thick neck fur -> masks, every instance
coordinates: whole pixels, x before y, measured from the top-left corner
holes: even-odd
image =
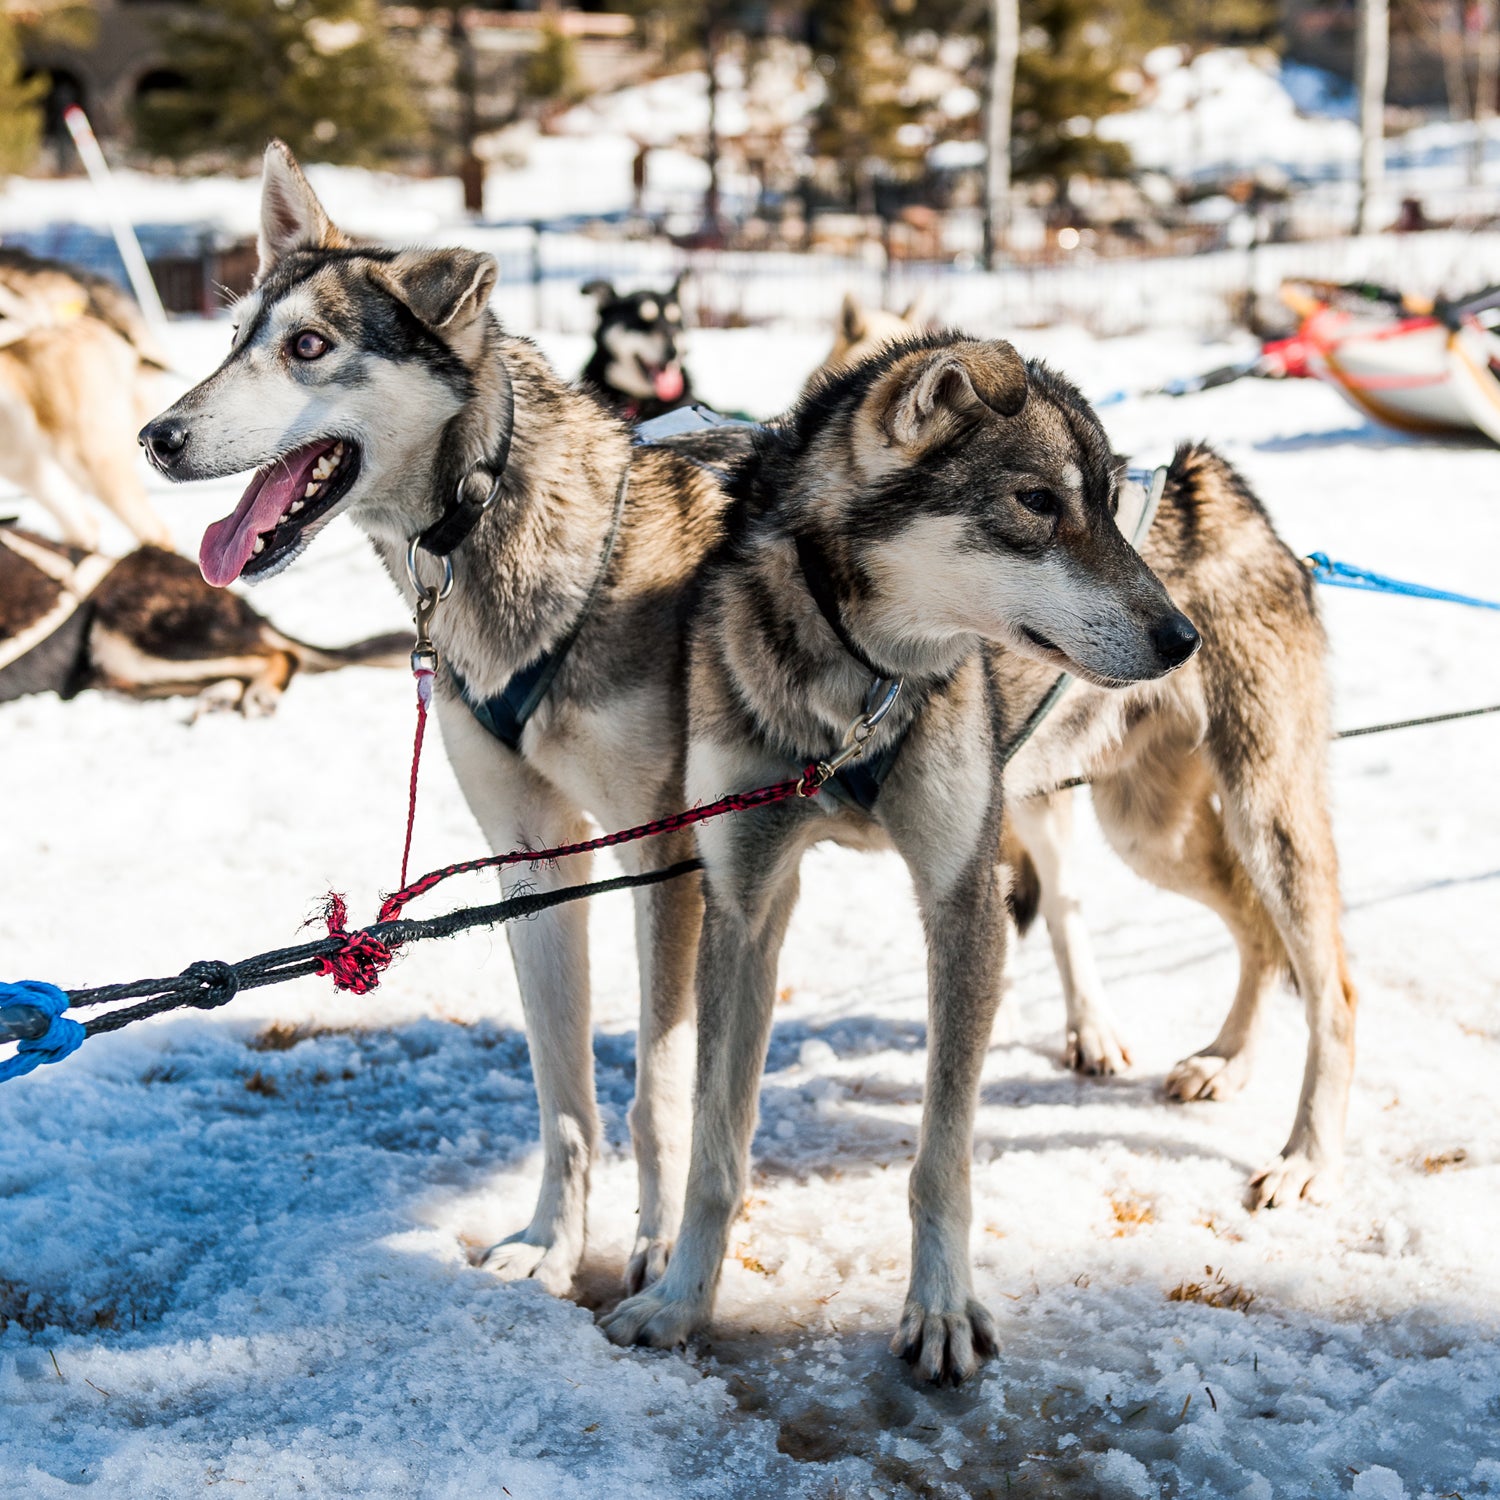
[[[598,571],[621,475],[629,459],[630,443],[625,427],[604,417],[591,399],[565,385],[530,341],[504,335],[488,314],[472,369],[472,395],[425,452],[414,455],[407,469],[413,481],[360,508],[356,515],[405,598],[416,603],[404,568],[407,539],[433,522],[451,500],[461,478],[476,466],[488,467],[499,440],[504,402],[498,362],[503,359],[514,391],[514,435],[497,497],[467,540],[453,554],[454,588],[433,619],[432,635],[440,653],[478,694],[498,693],[513,674],[566,634],[581,610]],[[439,580],[441,564],[419,553],[422,579]]]
[[[798,415],[758,435],[755,454],[743,463],[730,484],[736,499],[723,566],[714,572],[710,595],[726,661],[742,698],[781,749],[820,754],[833,747],[864,706],[871,675],[843,646],[812,596],[799,563],[796,537],[810,536],[825,560],[844,629],[869,659],[903,678],[903,693],[881,734],[900,733],[933,687],[948,678],[978,645],[976,636],[939,641],[915,639],[900,628],[899,603],[881,597],[842,528],[851,500],[846,418],[867,386],[862,381],[845,386],[837,381],[817,394],[826,407],[810,435],[798,426]]]

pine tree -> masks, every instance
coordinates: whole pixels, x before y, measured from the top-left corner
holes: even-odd
[[[180,160],[204,154],[246,160],[259,154],[269,139],[279,135],[297,154],[338,163],[374,164],[411,143],[421,128],[405,76],[388,45],[376,0],[202,0],[191,10],[165,23],[165,40],[174,69],[185,78],[184,88],[151,92],[137,107],[137,139],[145,149]]]
[[[1021,0],[1022,46],[1017,68],[1014,103],[1014,173],[1018,179],[1065,178],[1075,173],[1097,176],[1121,175],[1129,166],[1129,151],[1118,143],[1099,139],[1092,126],[1102,116],[1129,104],[1129,98],[1114,81],[1122,63],[1130,54],[1129,14],[1099,5],[1096,0]]]
[[[15,26],[7,13],[0,11],[0,178],[24,171],[31,165],[40,142],[42,125],[41,101],[47,90],[46,77],[24,78],[20,40]]]
[[[914,161],[913,149],[900,144],[900,128],[912,119],[912,110],[902,101],[902,85],[909,67],[896,33],[888,23],[877,0],[815,0],[809,8],[814,52],[828,91],[813,121],[812,146],[817,154],[837,162],[845,197],[863,212],[872,208],[873,163],[881,163],[888,173]]]

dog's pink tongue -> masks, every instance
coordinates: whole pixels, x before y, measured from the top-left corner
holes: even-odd
[[[673,364],[664,367],[653,376],[653,385],[657,398],[663,401],[675,401],[682,395],[684,388],[684,377],[680,366]]]
[[[209,585],[224,586],[238,578],[254,553],[257,535],[273,528],[294,500],[303,493],[313,462],[327,444],[317,444],[297,452],[257,473],[233,513],[207,528],[200,547],[200,571]]]

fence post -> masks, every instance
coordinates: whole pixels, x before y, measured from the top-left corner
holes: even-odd
[[[544,228],[541,221],[533,221],[530,266],[530,278],[533,291],[533,326],[540,331],[544,325],[543,267],[542,254],[542,244]]]

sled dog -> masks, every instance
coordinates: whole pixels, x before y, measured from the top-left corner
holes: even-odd
[[[1243,1080],[1265,987],[1288,963],[1306,1002],[1311,1031],[1303,1095],[1286,1149],[1256,1180],[1259,1203],[1292,1201],[1338,1163],[1352,1062],[1353,992],[1344,974],[1335,858],[1325,804],[1323,643],[1307,579],[1242,481],[1208,450],[1179,451],[1141,560],[1115,524],[1120,470],[1096,417],[1068,382],[1009,348],[940,334],[907,339],[817,385],[788,418],[766,429],[728,485],[734,497],[725,546],[706,570],[690,660],[688,797],[769,782],[842,746],[862,748],[845,781],[829,780],[820,794],[700,829],[706,903],[698,963],[699,1059],[687,1211],[664,1277],[605,1320],[614,1340],[674,1346],[709,1318],[731,1221],[739,1206],[772,1012],[778,951],[798,893],[800,855],[819,839],[897,848],[911,871],[928,943],[929,1055],[921,1139],[910,1183],[913,1241],[910,1290],[893,1344],[925,1380],[962,1381],[997,1344],[994,1319],[972,1294],[969,1164],[977,1085],[999,995],[1007,926],[998,853],[1004,756],[1061,670],[1081,682],[1004,772],[1007,802],[1088,773],[1102,825],[1138,873],[1209,903],[1229,924],[1243,955],[1239,993],[1217,1044],[1179,1067],[1184,1096]]]
[[[594,298],[598,311],[594,350],[582,373],[582,382],[597,393],[610,409],[631,423],[647,421],[693,401],[691,381],[683,363],[679,342],[684,329],[680,292],[683,279],[680,275],[666,292],[642,291],[621,295],[609,281],[592,281],[583,287],[583,294]]]
[[[91,552],[98,544],[98,529],[89,504],[95,498],[116,514],[139,541],[170,548],[171,535],[150,504],[136,467],[134,432],[156,403],[150,387],[158,362],[121,331],[131,325],[122,292],[110,295],[74,278],[64,269],[7,252],[0,264],[0,474],[42,503],[56,518],[66,543]]]
[[[209,587],[191,561],[156,547],[143,547],[119,560],[69,548],[0,521],[0,703],[29,693],[54,692],[65,698],[92,686],[136,697],[199,696],[204,707],[234,707],[247,716],[272,713],[295,672],[329,672],[349,665],[405,666],[412,644],[407,631],[379,636],[341,648],[321,649],[281,633],[239,596]]]
[[[584,838],[588,813],[609,829],[638,824],[683,807],[685,618],[699,560],[718,541],[725,496],[712,474],[664,449],[632,447],[630,433],[589,395],[562,382],[531,342],[504,333],[487,305],[498,267],[490,256],[462,250],[396,251],[354,244],[330,222],[289,152],[278,142],[265,155],[258,283],[239,307],[231,351],[219,369],[141,433],[155,466],[175,480],[255,472],[235,513],[207,528],[199,559],[208,581],[254,580],[289,565],[331,518],[344,511],[365,531],[409,605],[418,592],[405,560],[412,541],[457,518],[473,530],[447,553],[453,584],[430,624],[441,663],[434,700],[446,748],[474,816],[495,851],[558,845]],[[601,1131],[594,1090],[585,902],[506,927],[522,992],[541,1118],[544,1172],[533,1220],[488,1252],[487,1265],[505,1278],[534,1277],[556,1294],[569,1289],[584,1247],[586,1195]],[[701,903],[696,875],[636,892],[641,1007],[632,1129],[640,1179],[640,1225],[625,1277],[632,1291],[660,1274],[678,1227],[688,1146],[694,1025],[692,986]],[[691,836],[677,833],[622,848],[627,868],[649,872],[692,856]],[[511,878],[541,889],[587,881],[588,860],[578,857]],[[441,560],[418,545],[412,551],[424,591],[444,577]]]

